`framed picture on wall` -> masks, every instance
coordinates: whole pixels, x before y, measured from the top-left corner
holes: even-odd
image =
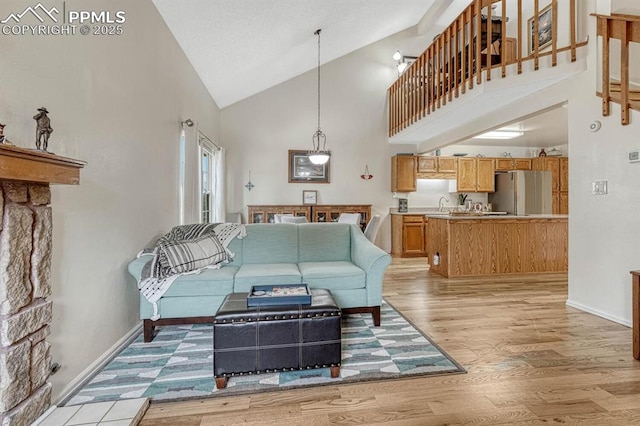
[[[553,22],[552,5],[550,4],[539,12],[538,17],[538,30],[536,35],[535,26],[535,16],[528,20],[529,36],[529,53],[532,54],[535,49],[535,37],[537,37],[539,51],[551,44],[553,36]]]
[[[304,150],[289,150],[288,153],[289,158],[288,167],[288,183],[329,183],[330,159],[326,164],[320,165],[313,164],[310,160],[308,155],[308,151]]]
[[[308,205],[316,205],[317,203],[317,191],[315,190],[303,190],[302,195],[303,193],[303,204]]]

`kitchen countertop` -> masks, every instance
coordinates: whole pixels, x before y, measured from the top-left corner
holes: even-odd
[[[450,220],[484,220],[491,219],[489,220],[500,219],[522,220],[541,219],[567,219],[569,215],[551,214],[538,214],[515,216],[517,215],[494,215],[488,214],[482,215],[468,214],[470,215],[458,214],[454,215],[446,214],[425,214],[428,218]]]
[[[417,208],[409,208],[408,212],[398,212],[398,208],[389,208],[389,214],[394,215],[416,215],[439,214],[439,207],[419,207]],[[447,208],[450,209],[450,207]]]

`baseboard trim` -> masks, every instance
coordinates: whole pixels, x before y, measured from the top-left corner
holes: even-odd
[[[122,350],[130,344],[142,331],[142,322],[139,322],[123,337],[110,348],[95,361],[86,368],[82,373],[72,380],[52,402],[52,405],[60,406],[64,406],[72,396],[90,380],[103,368]]]
[[[577,302],[574,302],[570,300],[567,300],[566,303],[567,306],[592,314],[603,318],[628,327],[632,327],[632,322],[609,314],[599,310],[590,307]]]

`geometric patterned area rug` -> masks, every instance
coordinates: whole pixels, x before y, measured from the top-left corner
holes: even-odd
[[[213,326],[208,324],[160,327],[152,343],[144,343],[142,334],[120,353],[66,403],[66,406],[96,402],[145,397],[157,402],[211,397],[322,385],[332,385],[362,381],[393,379],[421,375],[449,374],[466,372],[463,368],[384,300],[381,310],[382,325],[374,328],[370,314],[354,314],[342,316],[342,361],[339,378],[332,379],[328,368],[230,377],[226,389],[217,390],[213,378]]]

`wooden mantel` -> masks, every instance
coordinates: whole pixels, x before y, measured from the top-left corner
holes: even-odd
[[[80,169],[87,164],[83,161],[59,156],[41,151],[4,144],[0,144],[0,179],[33,182],[60,184],[68,184],[75,185],[79,184],[80,175]]]

